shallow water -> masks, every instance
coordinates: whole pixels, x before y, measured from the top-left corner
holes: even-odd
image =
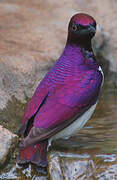
[[[96,179],[103,180],[117,180],[117,83],[106,83],[104,87],[103,92],[98,105],[94,114],[92,118],[88,122],[82,130],[78,132],[75,136],[67,140],[61,140],[54,142],[48,153],[48,159],[49,163],[48,170],[49,177],[46,175],[40,175],[37,171],[34,166],[30,166],[22,168],[15,164],[15,159],[17,152],[17,150],[12,154],[10,160],[6,163],[7,165],[1,170],[0,179],[22,179],[45,180],[49,179],[56,180],[89,180],[98,180]],[[19,124],[19,118],[23,112],[19,112],[18,119]]]

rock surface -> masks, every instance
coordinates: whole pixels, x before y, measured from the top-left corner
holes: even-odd
[[[97,38],[95,38],[95,50],[101,58],[109,61],[111,65],[110,67],[112,71],[117,71],[116,64],[117,66],[117,50],[116,52],[117,36],[116,27],[117,25],[116,20],[117,14],[116,16],[117,3],[115,0],[111,1],[107,0],[102,1],[100,0],[90,0],[90,3],[83,0],[66,0],[60,1],[52,0],[54,1],[48,0],[45,1],[41,0],[24,0],[7,0],[3,1],[0,1],[0,109],[3,109],[12,96],[14,96],[19,100],[24,103],[26,97],[31,97],[37,85],[41,79],[60,55],[64,47],[66,41],[68,21],[72,15],[78,12],[85,12],[90,14],[96,18],[97,22],[104,27],[103,31],[98,28]],[[105,62],[101,63],[105,65]]]
[[[9,131],[9,130],[6,129],[1,126],[0,127],[0,166],[2,166],[6,160],[7,158],[7,156],[12,145],[16,140],[16,138],[17,136]]]

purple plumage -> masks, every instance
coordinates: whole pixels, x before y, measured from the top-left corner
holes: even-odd
[[[72,17],[69,24],[67,42],[64,50],[61,56],[56,63],[43,79],[37,88],[33,96],[26,109],[19,132],[20,135],[24,134],[24,138],[20,144],[20,151],[17,162],[21,164],[28,162],[36,163],[39,166],[46,166],[46,155],[48,140],[60,137],[62,137],[62,133],[67,136],[69,136],[81,128],[90,117],[95,109],[98,98],[100,92],[103,76],[101,72],[98,64],[92,50],[91,44],[91,40],[95,33],[96,29],[96,23],[94,19],[89,15],[80,13]],[[69,132],[65,133],[65,129],[69,130]]]

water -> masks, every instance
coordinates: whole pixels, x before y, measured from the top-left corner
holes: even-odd
[[[20,167],[15,164],[15,159],[17,152],[17,148],[11,156],[10,160],[8,161],[6,166],[0,170],[0,179],[21,179],[45,180],[49,179],[54,180],[97,180],[117,180],[117,83],[108,83],[105,84],[103,92],[98,105],[94,114],[82,130],[78,132],[75,136],[67,140],[61,140],[54,142],[48,153],[48,160],[49,164],[48,169],[48,175],[40,174],[35,168],[35,166],[30,165],[26,167]],[[18,120],[18,124],[21,114],[23,113],[19,111]],[[14,132],[15,128],[11,125],[11,127]],[[10,113],[14,115],[14,113]],[[21,107],[20,105],[17,106]]]

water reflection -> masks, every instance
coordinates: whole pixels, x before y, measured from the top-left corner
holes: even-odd
[[[86,155],[87,154],[81,154],[81,152],[80,151],[78,155],[71,157],[68,153],[66,157],[66,152],[64,155],[59,153],[58,157],[59,161],[60,162],[58,163],[57,158],[57,154],[56,152],[54,157],[54,155],[51,155],[51,161],[48,162],[51,162],[49,166],[50,168],[50,172],[52,179],[56,180],[57,180],[57,178],[55,179],[55,176],[57,173],[59,178],[62,173],[62,175],[63,179],[68,180],[78,179],[79,180],[90,180],[94,179],[107,180],[111,179],[115,180],[117,176],[117,169],[116,171],[117,165],[117,161],[116,154],[104,155],[106,154],[101,154],[96,155],[96,150],[95,148],[95,153],[91,151]],[[53,172],[53,167],[58,167],[58,165],[59,163],[59,167],[60,168],[56,168]],[[58,171],[58,169],[61,169],[61,171]]]
[[[30,165],[27,167],[21,168],[15,165],[9,163],[6,170],[4,168],[4,173],[2,172],[0,176],[0,179],[25,179],[46,180],[50,178],[52,180],[63,180],[61,179],[68,180],[98,180],[96,179],[103,180],[113,180],[117,179],[117,90],[115,86],[111,84],[112,85],[106,84],[102,96],[95,112],[92,118],[88,122],[83,129],[79,132],[73,137],[68,140],[59,140],[54,142],[48,154],[49,165],[48,169],[49,177],[40,174],[36,171],[34,166]]]

